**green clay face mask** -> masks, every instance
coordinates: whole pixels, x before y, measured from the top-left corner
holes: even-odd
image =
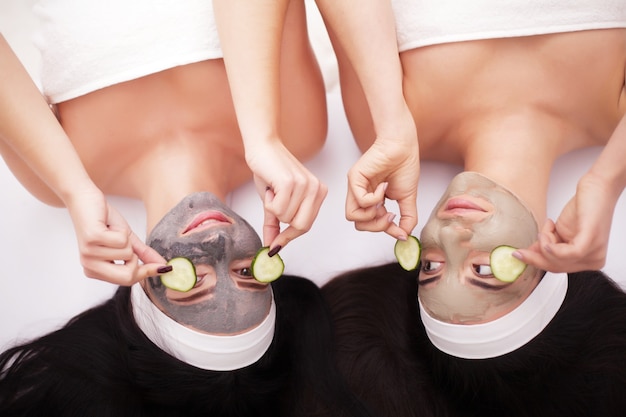
[[[528,246],[536,240],[538,229],[534,216],[526,206],[511,192],[484,176],[473,172],[463,172],[455,177],[433,211],[421,234],[422,252],[419,293],[420,300],[425,309],[436,319],[452,323],[473,324],[491,321],[511,311],[527,297],[537,283],[538,271],[529,266],[515,282],[508,284],[499,281],[490,273],[489,254],[495,247],[504,244],[519,248]]]
[[[272,299],[271,288],[254,280],[250,271],[251,260],[261,245],[260,237],[250,225],[211,193],[205,192],[189,195],[163,217],[150,234],[147,243],[168,260],[175,257],[187,257],[194,263],[199,280],[194,288],[187,292],[179,292],[165,287],[157,276],[149,278],[145,289],[152,301],[167,315],[179,323],[202,332],[219,335],[235,334],[246,331],[262,322],[269,312]]]

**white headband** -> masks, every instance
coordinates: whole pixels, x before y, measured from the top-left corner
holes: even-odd
[[[437,320],[428,314],[419,300],[420,315],[428,336],[433,345],[440,350],[453,356],[469,359],[479,359],[492,358],[512,352],[530,341],[544,329],[556,314],[564,301],[568,285],[567,273],[555,274],[547,272],[527,299],[513,311],[491,322],[471,325],[453,324]]]
[[[254,363],[262,357],[272,343],[274,332],[276,316],[276,309],[273,295],[268,316],[255,328],[244,333],[231,336],[224,336],[212,335],[195,331],[175,321],[156,307],[145,293],[141,286],[139,283],[132,285],[131,296],[133,313],[136,323],[146,336],[157,346],[164,351],[182,361],[201,369],[217,371],[229,371],[242,368]]]

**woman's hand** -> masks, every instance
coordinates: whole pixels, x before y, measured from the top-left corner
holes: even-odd
[[[135,235],[125,220],[113,207],[108,204],[104,195],[98,191],[91,191],[82,193],[76,193],[66,204],[73,222],[77,237],[80,254],[80,260],[86,276],[119,285],[129,286],[148,277],[158,275],[167,271],[166,260]]]
[[[91,180],[74,147],[31,78],[2,35],[0,33],[0,66],[4,69],[0,89],[0,140],[4,140],[14,154],[13,158],[21,158],[33,171],[63,202],[68,209],[76,231],[82,265],[87,276],[122,285],[130,285],[147,277],[157,275],[157,269],[165,266],[165,260],[155,251],[146,245],[132,232],[124,219],[107,202],[104,196]]]
[[[266,141],[263,146],[257,147],[248,154],[247,162],[254,175],[255,184],[263,202],[264,210],[263,240],[265,245],[270,247],[274,254],[292,240],[309,231],[327,194],[327,186],[316,177],[286,149],[280,140]],[[287,228],[281,232],[280,223],[288,224]]]
[[[598,270],[605,265],[613,213],[621,192],[617,187],[608,186],[606,182],[588,173],[581,178],[577,186],[576,194],[565,206],[555,223],[549,219],[545,224],[539,234],[538,241],[526,249],[520,249],[514,255],[523,261],[541,269],[554,272],[574,272],[586,270]]]
[[[405,134],[387,138],[379,137],[350,170],[348,174],[348,190],[346,204],[346,218],[355,223],[356,229],[370,231],[384,231],[395,238],[404,240],[407,236],[411,234],[418,221],[416,201],[420,168],[419,149],[415,127],[412,117],[408,113]],[[396,216],[385,208],[385,198],[397,201],[401,216],[397,225],[392,222]]]

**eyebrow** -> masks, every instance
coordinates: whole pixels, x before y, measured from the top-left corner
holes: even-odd
[[[418,285],[422,286],[436,281],[440,279],[441,278],[441,274],[433,276],[432,277],[421,280],[418,280]]]
[[[494,291],[498,291],[503,289],[509,286],[511,283],[504,285],[495,285],[489,284],[483,281],[473,278],[469,278],[469,282],[473,285],[484,289]]]
[[[511,284],[501,285],[495,285],[489,284],[477,279],[473,278],[469,278],[469,283],[477,287],[488,290],[493,291],[498,291],[503,289],[509,286]],[[421,280],[419,280],[418,283],[419,286],[423,286],[429,284],[438,280],[441,278],[441,274]]]
[[[265,284],[260,283],[255,280],[253,282],[253,279],[248,280],[240,279],[235,279],[235,285],[241,289],[245,289],[260,290],[264,289],[268,286]]]
[[[182,298],[176,299],[167,298],[172,302],[185,303],[187,303],[197,301],[198,299],[206,297],[208,295],[213,292],[213,288],[208,288],[203,290]]]

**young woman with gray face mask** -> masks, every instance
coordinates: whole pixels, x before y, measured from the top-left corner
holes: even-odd
[[[131,285],[154,273],[165,261],[142,242],[104,196],[117,195],[141,200],[146,206],[148,230],[177,202],[192,191],[210,191],[224,200],[231,191],[256,176],[265,211],[264,243],[278,249],[309,229],[326,194],[326,187],[301,164],[322,149],[327,133],[326,91],[318,63],[309,42],[305,5],[301,0],[272,2],[260,11],[278,22],[274,24],[251,11],[262,35],[252,39],[262,45],[250,48],[247,56],[254,64],[225,65],[224,54],[236,48],[220,41],[229,35],[218,33],[218,23],[230,19],[229,11],[219,7],[232,2],[209,1],[140,1],[80,2],[39,0],[34,9],[39,24],[33,37],[41,55],[41,87],[45,100],[4,40],[0,38],[0,61],[8,76],[3,79],[0,97],[0,153],[13,173],[29,192],[46,204],[68,208],[73,222],[85,275],[120,285]],[[241,75],[263,81],[244,83],[243,92],[238,81]],[[249,102],[263,101],[263,106],[253,105],[252,117],[245,110]],[[189,165],[199,168],[191,175],[181,167]],[[47,104],[54,106],[61,128]],[[266,60],[257,57],[257,53],[271,55]],[[292,225],[281,232],[280,223]],[[244,115],[235,113],[242,106]]]
[[[5,41],[0,44],[0,57],[11,75],[0,97],[2,113],[0,152],[15,175],[32,194],[47,204],[67,206],[74,221],[86,275],[122,285],[112,299],[72,319],[65,327],[33,341],[8,348],[0,358],[0,414],[5,415],[234,415],[306,415],[310,413],[368,415],[343,387],[329,355],[331,330],[317,285],[303,278],[284,277],[270,286],[257,283],[250,276],[251,259],[262,243],[252,228],[224,205],[230,191],[252,178],[222,56],[211,2],[83,2],[80,6],[42,0],[37,8],[42,19],[43,87],[47,100],[55,105],[61,126]],[[274,92],[281,95],[277,118],[285,147],[297,158],[305,160],[320,150],[326,135],[325,85],[308,41],[303,1],[285,1],[284,27],[285,39],[280,48],[281,79]],[[187,256],[197,264],[199,284],[188,293],[174,293],[159,285],[158,269],[171,256]],[[141,243],[105,199],[105,194],[140,199],[145,206],[150,247]],[[322,200],[326,190],[319,182],[312,206]],[[211,218],[196,218],[210,212]]]
[[[4,416],[69,415],[109,416],[251,416],[370,416],[369,412],[347,389],[336,369],[332,355],[332,331],[328,313],[318,287],[310,281],[300,277],[284,276],[270,285],[258,282],[251,277],[251,260],[262,243],[253,228],[211,193],[190,194],[164,216],[151,232],[147,242],[165,258],[185,256],[195,265],[198,277],[195,287],[187,292],[174,291],[163,286],[159,277],[153,277],[129,287],[120,287],[111,299],[75,317],[65,326],[37,339],[11,348],[0,355],[0,414]]]

